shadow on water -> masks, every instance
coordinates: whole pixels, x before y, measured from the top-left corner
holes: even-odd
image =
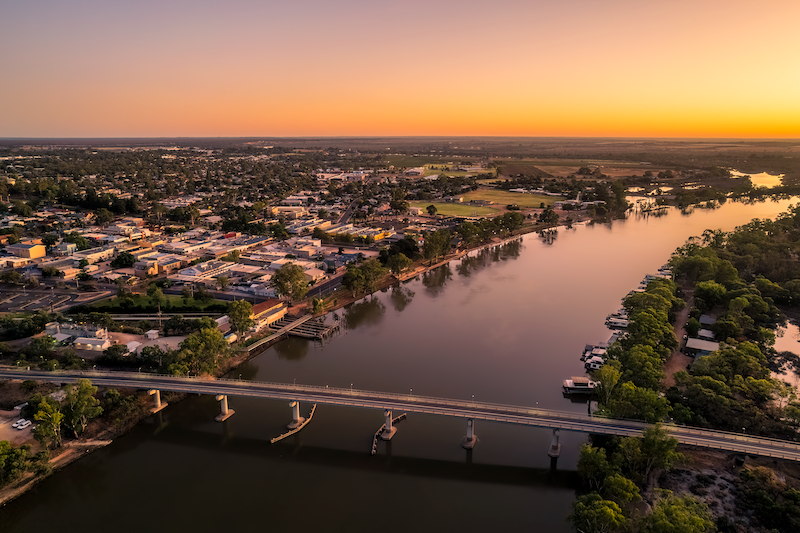
[[[367,297],[367,298],[349,305],[344,308],[344,320],[345,324],[348,329],[354,329],[363,326],[374,326],[379,324],[384,318],[386,307],[380,299],[373,297]]]
[[[391,455],[391,441],[384,443],[376,456],[369,455],[366,449],[362,452],[305,446],[300,433],[275,445],[270,445],[261,439],[240,437],[226,441],[218,434],[175,427],[167,432],[160,432],[152,438],[156,441],[212,451],[224,448],[226,454],[271,458],[300,463],[324,466],[335,465],[340,468],[364,470],[372,472],[379,471],[385,474],[512,485],[543,485],[571,489],[578,485],[577,472],[573,470],[558,470],[471,463],[471,453],[465,450],[463,462]]]
[[[308,353],[310,341],[303,338],[289,336],[288,338],[275,344],[274,348],[279,358],[287,360],[298,361],[306,357]]]
[[[394,308],[398,313],[403,311],[411,302],[415,294],[415,292],[399,283],[392,286],[392,290],[389,298],[392,303]]]

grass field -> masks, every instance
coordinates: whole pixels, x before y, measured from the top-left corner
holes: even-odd
[[[437,209],[437,214],[445,216],[491,216],[499,214],[500,210],[489,207],[476,206],[454,203],[422,201],[412,201],[409,206],[416,207],[420,207],[424,209],[433,204]]]
[[[189,298],[186,303],[186,307],[204,309],[212,305],[217,304],[228,305],[225,301],[214,299],[204,302]],[[91,304],[91,307],[97,308],[99,312],[103,312],[103,308],[113,308],[117,306],[119,302],[119,298],[113,298],[99,301]],[[142,308],[147,307],[151,304],[151,298],[146,295],[137,294],[132,296],[133,303],[133,307],[138,307]],[[177,311],[184,306],[183,297],[178,295],[167,295],[165,296],[171,305],[173,311]]]
[[[483,200],[492,201],[499,205],[504,206],[511,204],[516,204],[523,208],[539,208],[542,202],[546,205],[551,205],[556,201],[562,199],[561,197],[522,193],[515,193],[499,190],[487,189],[483,190],[479,190],[466,193],[463,195],[464,201]]]
[[[424,165],[425,169],[423,176],[439,175],[443,173],[448,176],[455,177],[475,176],[481,174],[489,174],[496,176],[496,168],[483,169],[479,171],[471,171],[473,172],[450,170],[442,170],[442,166],[455,167],[460,166],[461,163],[457,163],[452,165],[447,165],[444,163],[433,163]]]

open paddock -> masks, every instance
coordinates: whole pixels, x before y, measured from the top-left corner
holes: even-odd
[[[492,207],[476,206],[460,203],[420,201],[414,201],[409,203],[411,207],[418,207],[425,209],[430,205],[435,205],[438,215],[449,216],[492,216],[499,215],[501,211]]]
[[[463,194],[464,202],[479,200],[491,201],[503,207],[510,204],[516,204],[521,208],[539,208],[543,202],[545,206],[551,205],[556,201],[563,199],[562,197],[523,193],[517,193],[494,189],[478,189],[477,191],[473,191]]]

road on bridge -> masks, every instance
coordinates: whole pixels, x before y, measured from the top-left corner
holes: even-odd
[[[141,373],[82,371],[62,371],[52,372],[8,368],[0,370],[0,379],[27,379],[69,384],[80,379],[90,379],[94,385],[191,393],[275,399],[321,404],[406,411],[501,422],[538,427],[601,434],[625,436],[638,436],[650,425],[642,422],[604,418],[560,411],[491,403],[372,391],[292,384],[193,377],[181,377]],[[800,445],[792,442],[685,426],[665,425],[665,429],[681,443],[714,449],[800,461]]]

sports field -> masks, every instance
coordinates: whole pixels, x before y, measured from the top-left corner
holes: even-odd
[[[419,207],[424,210],[430,205],[434,205],[437,209],[437,215],[450,216],[491,216],[499,214],[499,210],[491,207],[475,206],[457,203],[420,201],[413,201],[409,203],[411,207]]]
[[[493,189],[481,189],[463,194],[464,201],[484,200],[493,202],[504,207],[510,204],[516,204],[522,208],[539,208],[543,202],[545,206],[551,205],[556,201],[563,199],[562,197],[523,193],[514,193],[506,191]]]

